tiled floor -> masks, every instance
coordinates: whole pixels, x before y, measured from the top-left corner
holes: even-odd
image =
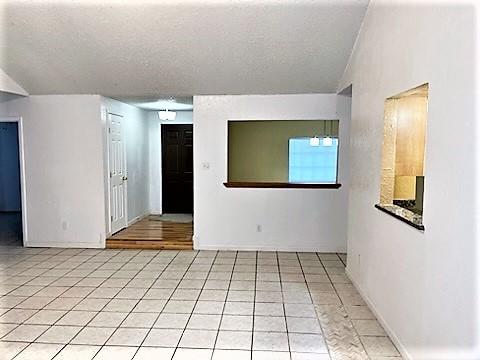
[[[236,360],[251,359],[255,360],[398,359],[399,354],[344,274],[345,256],[332,254],[298,253],[119,250],[42,249],[0,246],[0,359],[30,360],[59,359],[113,359]]]

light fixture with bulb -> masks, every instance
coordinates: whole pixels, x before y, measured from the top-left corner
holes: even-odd
[[[167,109],[163,111],[159,111],[158,114],[160,120],[167,120],[172,121],[176,119],[176,112],[172,111],[170,111]]]
[[[329,136],[327,136],[323,138],[322,143],[323,146],[327,146],[328,147],[333,145],[333,139]]]
[[[320,140],[317,136],[313,136],[315,137],[310,138],[310,146],[312,146],[316,147],[320,145]]]

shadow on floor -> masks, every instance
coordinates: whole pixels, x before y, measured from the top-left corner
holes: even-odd
[[[0,245],[23,246],[22,225],[21,212],[0,212]]]

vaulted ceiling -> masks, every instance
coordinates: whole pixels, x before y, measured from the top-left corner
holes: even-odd
[[[270,94],[285,93],[334,92],[348,60],[368,4],[368,0],[162,0],[155,1],[133,0],[55,0],[31,1],[19,0],[1,0],[0,67],[31,94],[67,94],[78,93],[99,94],[116,97],[155,97],[163,95],[222,94]]]

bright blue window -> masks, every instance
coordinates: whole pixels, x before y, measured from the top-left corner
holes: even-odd
[[[325,146],[322,138],[317,146],[310,145],[310,138],[291,138],[289,141],[289,182],[296,183],[337,183],[337,177],[338,140],[333,137],[331,146]]]

